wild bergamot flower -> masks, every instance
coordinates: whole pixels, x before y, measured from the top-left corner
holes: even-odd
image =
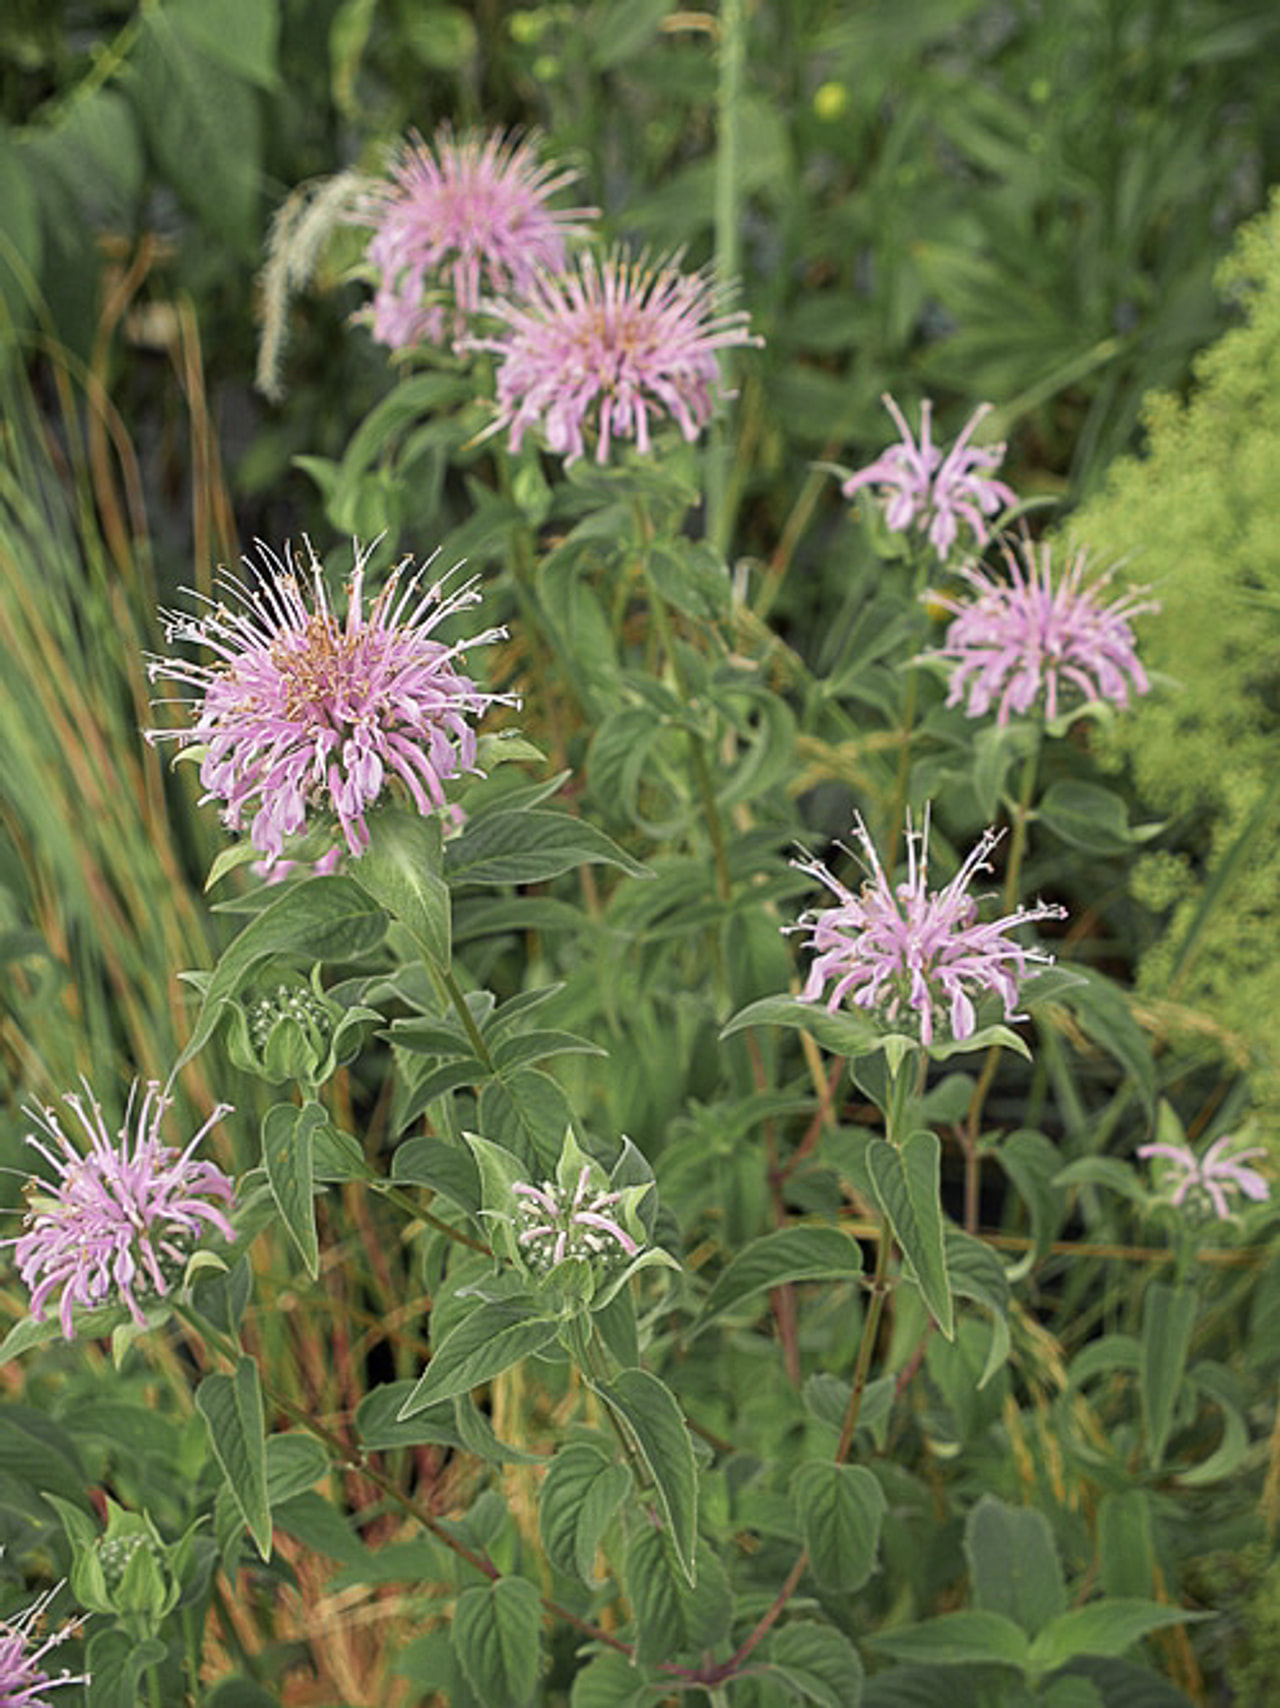
[[[1105,596],[1113,571],[1086,585],[1087,552],[1077,550],[1064,573],[1055,578],[1049,542],[1035,543],[1024,537],[1014,549],[1002,542],[1001,549],[1010,577],[1000,581],[979,566],[963,566],[960,571],[975,596],[966,601],[943,594],[931,594],[931,600],[954,614],[941,647],[928,655],[952,664],[947,705],[964,704],[968,717],[983,717],[995,704],[999,726],[1040,703],[1048,721],[1057,717],[1064,691],[1088,702],[1107,701],[1124,708],[1131,693],[1147,693],[1150,684],[1137,653],[1132,618],[1159,608],[1145,588],[1133,589],[1108,603]]]
[[[1143,1158],[1159,1157],[1165,1164],[1169,1203],[1175,1207],[1210,1208],[1219,1220],[1228,1220],[1231,1214],[1230,1197],[1240,1195],[1258,1203],[1269,1198],[1269,1183],[1257,1170],[1247,1166],[1247,1160],[1267,1154],[1261,1146],[1232,1152],[1233,1136],[1225,1135],[1216,1140],[1199,1156],[1187,1146],[1161,1142],[1138,1146],[1137,1155]]]
[[[359,219],[375,228],[365,256],[378,282],[368,317],[375,339],[397,349],[457,336],[480,305],[482,292],[497,296],[525,293],[539,268],[557,272],[564,266],[567,240],[580,236],[596,209],[556,210],[550,200],[578,177],[576,170],[539,163],[537,139],[471,134],[455,138],[447,124],[438,130],[431,144],[415,137],[391,164],[390,180],[369,195]]]
[[[140,1301],[166,1295],[181,1276],[191,1252],[211,1231],[230,1241],[237,1237],[217,1199],[230,1208],[235,1198],[233,1182],[212,1162],[196,1159],[194,1152],[210,1129],[231,1109],[220,1104],[181,1153],[163,1143],[159,1129],[172,1102],[155,1082],[149,1082],[139,1105],[135,1081],[117,1138],[111,1137],[101,1108],[86,1083],[84,1097],[71,1093],[64,1097],[90,1143],[84,1152],[68,1139],[52,1106],[29,1111],[46,1136],[27,1139],[59,1177],[55,1183],[33,1180],[21,1235],[11,1241],[18,1269],[31,1294],[31,1316],[42,1321],[46,1306],[56,1296],[60,1323],[67,1339],[74,1338],[73,1308],[123,1303],[139,1326],[145,1322]]]
[[[1016,1005],[1030,963],[1053,964],[1051,955],[1021,945],[1008,935],[1016,927],[1033,921],[1066,917],[1061,906],[1037,903],[983,924],[969,885],[978,872],[991,870],[988,857],[999,840],[999,833],[987,831],[949,883],[937,892],[928,890],[928,814],[922,831],[907,830],[907,879],[892,885],[860,816],[853,827],[867,861],[869,877],[856,895],[817,860],[805,858],[792,863],[824,884],[838,898],[835,906],[806,912],[792,929],[805,932],[816,953],[801,995],[805,1002],[822,1002],[833,1013],[847,1000],[897,1025],[905,1010],[914,1011],[922,1045],[933,1042],[938,1013],[945,1011],[953,1039],[970,1038],[976,1029],[975,996],[990,990],[1002,999],[1006,1019],[1017,1019]]]
[[[331,608],[321,567],[307,541],[308,565],[297,570],[260,544],[261,568],[244,559],[252,579],[222,578],[227,602],[212,603],[202,617],[166,612],[166,638],[202,645],[216,656],[212,664],[152,658],[147,673],[196,688],[195,721],[188,729],[148,731],[151,741],[170,738],[202,752],[200,775],[206,796],[222,800],[224,822],[236,831],[251,810],[250,841],[272,864],[280,857],[287,837],[304,830],[311,811],[331,809],[350,853],[358,857],[369,844],[364,813],[397,778],[423,816],[446,806],[443,782],[476,766],[477,740],[467,720],[505,697],[484,692],[460,670],[466,647],[484,645],[506,634],[498,627],[453,645],[434,637],[439,624],[480,599],[474,580],[447,594],[441,582],[423,587],[423,570],[404,560],[365,610],[362,589],[368,554],[357,548],[344,619]]]
[[[842,491],[847,498],[869,485],[886,499],[885,522],[891,531],[904,532],[914,528],[926,534],[938,557],[945,561],[964,524],[977,544],[984,544],[989,536],[988,519],[1017,501],[1013,489],[991,475],[1004,458],[1005,443],[977,448],[970,441],[977,426],[993,407],[989,404],[980,404],[946,455],[931,440],[932,403],[927,399],[922,402],[920,436],[918,444],[897,404],[888,393],[881,399],[899,427],[901,442],[885,450],[879,458],[844,481]]]
[[[607,464],[614,439],[631,438],[642,454],[650,449],[651,416],[671,416],[688,442],[697,439],[723,390],[717,350],[755,342],[743,311],[724,311],[722,295],[706,273],[684,274],[673,261],[654,264],[615,252],[602,261],[589,251],[579,257],[576,268],[559,276],[540,271],[522,298],[485,302],[486,311],[503,329],[470,341],[472,347],[490,350],[498,357],[496,384],[499,413],[491,431],[509,428],[510,449],[517,451],[528,428],[541,424],[550,448],[570,463],[585,454],[585,429],[594,431],[597,463]]]
[[[548,1271],[567,1258],[577,1257],[589,1260],[620,1255],[635,1256],[641,1248],[614,1217],[606,1213],[624,1199],[621,1191],[589,1191],[590,1167],[584,1163],[572,1194],[547,1179],[539,1186],[517,1181],[511,1189],[517,1200],[516,1237],[531,1268]]]
[[[48,1690],[90,1682],[86,1674],[73,1675],[65,1669],[55,1677],[42,1664],[49,1652],[79,1630],[83,1620],[71,1621],[40,1641],[36,1640],[35,1632],[43,1627],[50,1604],[57,1592],[56,1588],[40,1596],[18,1617],[0,1619],[0,1708],[53,1708],[44,1694]]]

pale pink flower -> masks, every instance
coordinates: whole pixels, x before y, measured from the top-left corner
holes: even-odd
[[[456,138],[445,124],[429,144],[416,136],[390,165],[390,180],[370,195],[358,218],[375,229],[365,257],[378,278],[374,300],[367,314],[375,339],[397,349],[457,336],[480,305],[482,291],[499,296],[527,291],[538,269],[557,271],[564,265],[567,240],[583,235],[583,221],[596,217],[594,208],[556,210],[548,203],[579,176],[576,170],[539,163],[537,138],[472,134]]]
[[[869,877],[856,895],[818,861],[806,857],[792,863],[824,884],[837,898],[837,906],[806,912],[791,929],[806,932],[815,954],[800,1000],[823,1003],[833,1013],[845,1002],[877,1013],[888,1023],[900,1023],[904,1009],[916,1011],[921,1044],[932,1043],[937,1015],[944,1007],[952,1039],[970,1038],[976,1027],[975,996],[990,990],[1001,998],[1006,1019],[1016,1019],[1020,987],[1028,976],[1028,963],[1051,965],[1053,956],[1021,945],[1008,935],[1015,927],[1038,920],[1065,918],[1063,907],[1040,903],[980,924],[977,903],[967,890],[976,873],[991,870],[988,858],[1001,834],[987,830],[947,886],[931,893],[927,884],[928,812],[921,832],[907,828],[907,879],[892,886],[860,815],[853,827],[866,859]]]
[[[540,1187],[518,1181],[511,1189],[517,1197],[518,1241],[533,1267],[549,1270],[566,1258],[577,1257],[589,1260],[617,1255],[614,1246],[627,1256],[635,1256],[640,1246],[607,1211],[623,1199],[621,1191],[588,1193],[590,1167],[584,1164],[572,1195],[546,1179]]]
[[[1145,694],[1150,686],[1136,649],[1132,618],[1160,608],[1143,587],[1128,591],[1108,604],[1104,598],[1114,570],[1085,586],[1087,552],[1078,550],[1063,574],[1055,580],[1049,543],[1036,544],[1023,537],[1016,550],[1000,545],[1010,579],[997,580],[983,568],[969,564],[959,570],[975,596],[967,601],[934,592],[929,599],[955,614],[940,648],[927,655],[953,664],[947,705],[964,703],[968,717],[982,717],[996,704],[998,725],[1006,725],[1013,713],[1024,714],[1039,702],[1050,722],[1058,715],[1062,690],[1070,690],[1089,702],[1104,700],[1125,707],[1131,692]]]
[[[1266,1155],[1263,1147],[1252,1147],[1232,1153],[1233,1136],[1225,1135],[1217,1139],[1199,1158],[1189,1147],[1161,1142],[1138,1146],[1137,1155],[1142,1158],[1159,1157],[1169,1166],[1170,1204],[1178,1207],[1189,1201],[1203,1205],[1207,1198],[1219,1220],[1228,1220],[1231,1213],[1230,1196],[1241,1194],[1255,1202],[1265,1201],[1269,1195],[1269,1184],[1259,1172],[1247,1165],[1247,1159]]]
[[[881,398],[898,426],[902,440],[844,482],[841,490],[847,498],[867,486],[878,489],[878,495],[886,501],[885,520],[890,531],[905,532],[913,527],[926,534],[939,558],[946,561],[964,523],[976,544],[985,544],[990,532],[986,520],[1017,501],[1013,489],[991,475],[1004,458],[1005,443],[979,448],[970,443],[973,432],[994,406],[983,402],[975,411],[946,455],[931,440],[931,400],[922,401],[920,438],[918,444],[895,400],[887,393]]]
[[[43,1629],[50,1604],[57,1592],[56,1588],[38,1597],[24,1612],[15,1618],[0,1619],[0,1708],[53,1708],[44,1693],[49,1690],[90,1682],[87,1674],[72,1675],[66,1668],[55,1676],[43,1664],[50,1651],[80,1630],[83,1619],[71,1621],[38,1642],[34,1633]]]
[[[231,1106],[219,1105],[181,1153],[163,1143],[158,1132],[172,1101],[155,1082],[149,1082],[139,1107],[135,1080],[117,1138],[110,1137],[101,1108],[85,1083],[85,1098],[69,1093],[63,1100],[77,1118],[90,1144],[83,1152],[65,1134],[53,1107],[28,1110],[46,1136],[28,1135],[27,1141],[60,1177],[55,1183],[33,1178],[21,1236],[2,1243],[14,1246],[17,1267],[31,1294],[31,1317],[41,1322],[46,1306],[55,1295],[63,1334],[74,1339],[73,1308],[123,1303],[137,1324],[145,1322],[140,1300],[167,1295],[191,1252],[211,1231],[230,1241],[237,1237],[225,1214],[211,1199],[234,1205],[234,1184],[213,1162],[195,1160],[195,1149]]]
[[[496,385],[499,414],[490,431],[508,428],[510,449],[518,451],[527,430],[540,424],[551,449],[570,463],[585,454],[585,428],[594,432],[596,462],[607,464],[614,439],[631,438],[641,454],[650,450],[651,416],[672,418],[687,441],[693,442],[711,417],[717,396],[725,394],[716,351],[759,341],[749,333],[745,311],[725,312],[723,295],[706,273],[683,274],[673,260],[656,264],[614,253],[602,261],[589,251],[579,256],[576,268],[558,277],[542,271],[521,300],[487,301],[483,307],[504,329],[470,341],[472,347],[492,351],[498,358]]]
[[[153,658],[148,676],[182,682],[198,690],[195,722],[185,730],[149,730],[149,740],[172,738],[202,750],[200,777],[208,798],[222,800],[226,825],[236,831],[251,810],[250,840],[271,865],[281,857],[286,838],[304,830],[312,810],[333,810],[349,853],[358,857],[369,843],[365,812],[397,777],[422,815],[447,810],[443,782],[476,766],[477,741],[468,719],[504,697],[482,691],[460,669],[466,647],[484,645],[506,634],[495,628],[452,646],[434,637],[440,623],[481,599],[474,579],[447,595],[441,582],[422,587],[423,571],[404,559],[369,606],[363,608],[363,583],[368,554],[357,547],[344,620],[331,609],[321,565],[306,541],[309,565],[297,572],[259,542],[262,569],[244,559],[251,581],[224,576],[221,590],[240,608],[211,602],[203,617],[166,613],[166,638],[204,646],[216,656],[212,664]]]

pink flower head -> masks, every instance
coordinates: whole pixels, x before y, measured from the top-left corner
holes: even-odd
[[[151,741],[170,737],[203,750],[200,774],[207,798],[221,799],[226,825],[237,831],[251,809],[250,841],[271,866],[280,858],[287,837],[304,830],[310,809],[332,809],[351,855],[359,856],[369,844],[364,813],[397,776],[422,815],[446,808],[443,781],[476,767],[477,739],[467,720],[504,697],[483,692],[459,668],[466,647],[483,645],[506,634],[496,628],[451,646],[433,636],[441,622],[480,599],[474,580],[446,595],[440,582],[422,588],[423,571],[404,559],[365,610],[362,585],[368,554],[357,547],[345,620],[331,609],[321,568],[308,541],[308,570],[295,572],[259,542],[263,570],[244,560],[252,581],[223,577],[223,590],[239,609],[213,602],[202,617],[166,613],[166,637],[203,645],[216,656],[208,666],[177,659],[151,659],[148,674],[184,683],[198,690],[197,715],[189,729],[148,731]]]
[[[994,406],[983,402],[976,410],[945,457],[931,439],[931,400],[922,401],[920,438],[918,445],[896,401],[886,393],[882,400],[898,425],[902,440],[844,482],[841,490],[847,498],[866,486],[877,488],[886,502],[885,520],[890,531],[903,532],[913,527],[926,534],[939,558],[945,561],[964,522],[979,546],[990,537],[986,519],[1016,502],[1016,495],[1008,485],[990,476],[1005,456],[1005,444],[978,448],[969,443],[976,427]]]
[[[90,1142],[84,1153],[65,1136],[54,1108],[28,1110],[47,1136],[27,1139],[60,1178],[54,1185],[35,1179],[20,1237],[2,1243],[14,1245],[18,1270],[31,1293],[31,1316],[40,1322],[51,1296],[59,1296],[59,1319],[66,1338],[74,1338],[73,1308],[124,1302],[136,1323],[145,1323],[138,1295],[164,1297],[183,1270],[190,1252],[211,1229],[229,1241],[237,1237],[225,1214],[210,1198],[234,1205],[234,1183],[211,1162],[194,1159],[196,1147],[231,1106],[219,1105],[181,1154],[160,1141],[159,1128],[172,1102],[155,1082],[149,1082],[139,1108],[135,1080],[117,1140],[109,1135],[102,1111],[86,1084],[84,1098],[72,1093],[64,1098]]]
[[[72,1675],[67,1669],[53,1677],[42,1664],[49,1652],[80,1629],[83,1619],[71,1621],[36,1644],[32,1631],[43,1627],[49,1606],[57,1592],[56,1588],[42,1595],[16,1619],[0,1619],[0,1708],[53,1708],[44,1694],[48,1690],[89,1682],[87,1674]]]
[[[396,349],[459,335],[480,304],[482,289],[496,295],[526,292],[539,268],[558,272],[564,264],[566,240],[583,234],[582,221],[595,217],[595,209],[554,210],[549,200],[578,177],[577,171],[539,163],[536,138],[469,134],[456,139],[445,124],[429,145],[416,136],[391,165],[391,180],[372,193],[359,219],[375,228],[366,256],[377,277],[376,295],[368,314],[375,339]]]
[[[1004,543],[1001,548],[1010,575],[1007,581],[996,580],[980,567],[969,565],[959,571],[976,595],[967,603],[943,594],[930,597],[954,614],[941,647],[929,655],[953,663],[947,705],[964,702],[968,717],[981,717],[997,704],[997,724],[1005,726],[1013,713],[1024,714],[1041,700],[1046,719],[1057,718],[1061,689],[1075,690],[1088,702],[1107,700],[1123,708],[1131,692],[1147,693],[1149,682],[1137,655],[1131,621],[1135,615],[1159,609],[1144,588],[1132,590],[1107,604],[1103,596],[1114,571],[1085,586],[1086,552],[1078,551],[1055,584],[1049,543],[1034,544],[1024,536],[1016,552]]]
[[[584,1164],[572,1195],[546,1179],[540,1188],[520,1181],[511,1188],[517,1198],[518,1240],[532,1266],[547,1271],[567,1258],[599,1259],[617,1256],[619,1251],[629,1257],[636,1255],[640,1246],[607,1211],[622,1199],[622,1192],[588,1192],[590,1168]]]
[[[1221,1136],[1199,1158],[1189,1147],[1160,1142],[1140,1146],[1136,1153],[1141,1158],[1160,1157],[1169,1165],[1170,1204],[1178,1208],[1190,1199],[1192,1204],[1204,1206],[1207,1200],[1219,1220],[1230,1219],[1229,1195],[1241,1194],[1255,1202],[1265,1201],[1269,1195],[1269,1184],[1262,1175],[1246,1164],[1246,1160],[1266,1154],[1262,1147],[1252,1147],[1232,1154],[1229,1147],[1235,1142],[1231,1136]]]
[[[491,431],[509,427],[510,449],[517,451],[528,428],[541,423],[550,448],[570,463],[585,454],[584,428],[590,424],[596,434],[596,461],[606,465],[615,438],[632,438],[641,454],[650,450],[651,413],[671,416],[688,442],[694,441],[711,416],[716,398],[724,391],[716,352],[721,348],[758,342],[748,331],[745,311],[725,312],[722,295],[706,273],[683,274],[673,260],[651,265],[646,259],[628,260],[617,251],[602,261],[589,251],[580,256],[576,269],[559,277],[540,272],[522,300],[487,302],[484,307],[505,330],[470,342],[499,356],[496,384],[499,413]]]
[[[972,1037],[977,1024],[973,995],[992,990],[1002,999],[1006,1019],[1015,1019],[1020,986],[1028,976],[1028,963],[1052,964],[1052,955],[1023,947],[1007,934],[1016,926],[1037,920],[1065,918],[1062,907],[1037,903],[985,924],[978,921],[978,905],[967,889],[976,872],[991,870],[988,858],[1000,833],[986,831],[951,882],[935,893],[927,888],[928,813],[921,833],[906,829],[908,879],[895,887],[890,883],[860,815],[853,826],[869,867],[869,877],[856,895],[819,862],[805,857],[792,863],[824,884],[838,898],[835,906],[806,913],[791,930],[805,931],[816,954],[800,999],[837,1010],[847,997],[856,1007],[879,1012],[887,1022],[896,1023],[906,1007],[917,1012],[921,1044],[927,1047],[933,1040],[938,1006],[945,1005],[953,1039]]]

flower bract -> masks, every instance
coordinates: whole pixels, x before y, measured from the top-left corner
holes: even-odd
[[[234,1206],[234,1184],[213,1162],[195,1159],[195,1149],[230,1106],[219,1105],[181,1153],[162,1142],[159,1129],[172,1102],[155,1082],[149,1082],[139,1103],[135,1081],[118,1135],[113,1139],[91,1090],[64,1097],[89,1142],[83,1151],[68,1138],[53,1107],[30,1111],[44,1133],[27,1139],[56,1173],[56,1182],[34,1181],[22,1233],[12,1241],[18,1270],[31,1293],[31,1316],[39,1322],[55,1298],[63,1334],[74,1339],[73,1308],[123,1303],[139,1326],[145,1323],[141,1302],[166,1295],[182,1274],[191,1251],[211,1232],[232,1241],[236,1236],[223,1208]]]
[[[57,1588],[42,1595],[18,1617],[0,1619],[0,1708],[53,1708],[44,1692],[60,1687],[88,1683],[87,1674],[72,1675],[67,1669],[53,1676],[43,1663],[51,1650],[78,1631],[82,1621],[73,1621],[38,1642],[34,1633],[43,1626]]]
[[[999,579],[973,564],[960,569],[973,594],[967,601],[936,593],[930,598],[954,614],[941,647],[928,655],[952,664],[947,705],[964,704],[968,717],[982,717],[995,707],[999,726],[1039,705],[1050,722],[1058,716],[1065,696],[1126,706],[1130,693],[1147,693],[1149,682],[1137,653],[1131,619],[1141,613],[1158,609],[1145,588],[1132,590],[1107,603],[1106,592],[1111,573],[1086,584],[1087,553],[1076,551],[1064,573],[1055,575],[1050,544],[1022,539],[1016,550],[1001,544],[1009,579]]]
[[[567,240],[581,235],[595,209],[556,210],[550,200],[578,177],[576,170],[540,163],[536,138],[473,134],[457,137],[444,125],[429,144],[415,137],[392,163],[389,180],[370,195],[359,219],[375,228],[366,253],[378,283],[368,316],[375,339],[397,349],[456,336],[479,307],[482,293],[498,296],[525,293],[539,268],[557,272],[564,264]]]
[[[1008,485],[992,476],[1004,457],[1005,443],[980,448],[970,443],[975,429],[993,406],[980,404],[946,455],[933,442],[931,428],[932,403],[927,399],[922,402],[920,435],[918,443],[894,398],[885,393],[882,400],[900,429],[901,441],[884,451],[879,458],[844,481],[841,489],[847,498],[866,487],[874,488],[885,501],[885,520],[889,530],[902,533],[913,528],[925,534],[940,559],[946,560],[964,525],[977,545],[984,544],[989,536],[988,519],[1016,502],[1016,495]]]
[[[928,815],[922,831],[907,830],[907,878],[892,885],[860,816],[853,827],[866,859],[868,878],[858,893],[851,891],[820,862],[806,858],[792,862],[827,887],[836,898],[835,906],[809,911],[791,929],[805,932],[815,953],[801,997],[806,1002],[823,1002],[832,1013],[847,1001],[897,1026],[913,1014],[921,1044],[932,1044],[940,1014],[956,1041],[972,1036],[976,1027],[975,997],[993,991],[1002,1001],[1006,1019],[1015,1019],[1020,987],[1036,964],[1051,965],[1052,956],[1018,943],[1010,934],[1016,927],[1036,920],[1064,918],[1065,909],[1040,903],[983,923],[969,886],[977,873],[990,870],[989,857],[1000,836],[987,831],[949,883],[935,892],[928,888]]]
[[[697,439],[723,390],[717,351],[753,342],[744,311],[725,312],[720,292],[705,273],[683,273],[673,261],[655,264],[615,253],[602,260],[586,251],[574,269],[560,276],[540,272],[523,298],[484,304],[502,330],[472,342],[498,356],[496,383],[499,414],[492,431],[509,428],[510,449],[518,450],[528,429],[540,425],[551,449],[570,463],[584,455],[588,433],[594,434],[596,462],[607,464],[615,439],[633,439],[641,454],[649,451],[654,417],[670,416],[688,442]]]
[[[366,608],[363,583],[368,554],[357,549],[344,618],[331,607],[321,567],[307,543],[309,564],[297,570],[260,545],[261,567],[245,559],[249,580],[223,577],[224,598],[198,616],[167,614],[166,638],[202,646],[215,656],[211,664],[161,658],[149,661],[150,679],[167,678],[195,689],[194,721],[187,729],[149,731],[150,740],[172,738],[202,751],[200,774],[206,798],[222,800],[226,825],[237,831],[250,813],[249,841],[271,864],[280,858],[287,838],[305,829],[311,812],[333,812],[348,852],[358,857],[369,844],[365,813],[397,778],[423,816],[446,806],[444,781],[476,766],[477,739],[468,721],[502,697],[482,691],[462,670],[465,646],[481,646],[506,634],[497,628],[452,645],[436,637],[440,623],[479,600],[474,580],[446,594],[442,583],[423,585],[424,570],[402,562]]]
[[[1241,1195],[1257,1203],[1269,1198],[1269,1183],[1257,1170],[1248,1166],[1248,1160],[1266,1154],[1261,1146],[1232,1152],[1233,1136],[1225,1135],[1215,1140],[1200,1157],[1187,1146],[1161,1142],[1138,1146],[1137,1155],[1143,1158],[1159,1157],[1168,1169],[1169,1201],[1174,1207],[1189,1205],[1210,1206],[1219,1220],[1228,1220],[1231,1214],[1231,1198]]]

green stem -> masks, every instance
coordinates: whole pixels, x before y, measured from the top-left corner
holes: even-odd
[[[424,1529],[488,1579],[497,1582],[504,1574],[488,1557],[465,1544],[417,1500],[401,1491],[392,1480],[369,1464],[365,1455],[314,1417],[312,1413],[261,1381],[263,1397],[276,1409],[316,1438],[341,1464],[353,1470],[422,1525]],[[201,1337],[233,1365],[239,1361],[241,1350],[191,1308],[178,1305],[176,1311]],[[585,1634],[629,1656],[630,1646],[545,1596],[540,1599],[545,1610]]]
[[[728,902],[733,891],[724,832],[703,737],[695,730],[688,730],[693,775],[711,842],[719,896],[723,902]],[[686,705],[690,704],[691,697],[677,651],[666,605],[650,573],[646,551],[644,574],[650,609],[663,653],[670,663],[680,699]]]
[[[451,1003],[466,1033],[473,1052],[489,1076],[496,1072],[493,1059],[460,987],[449,969],[440,967],[433,961],[424,957],[429,974],[433,978],[441,992]]]
[[[971,1234],[977,1231],[979,1200],[979,1138],[984,1105],[998,1066],[1001,1047],[994,1045],[989,1048],[971,1098],[962,1140],[965,1157],[965,1230]],[[1013,832],[1003,894],[1005,912],[1012,912],[1016,905],[1028,838],[1028,828],[1037,779],[1041,736],[1037,730],[1034,744],[1024,760],[1018,797],[1013,811]]]
[[[746,40],[745,0],[720,0],[717,103],[717,145],[714,198],[716,276],[722,288],[728,288],[739,274],[740,189],[738,165],[741,103],[744,80]],[[725,553],[734,523],[728,488],[729,450],[725,428],[719,423],[713,425],[708,452],[708,537],[718,553]]]
[[[883,1217],[880,1226],[876,1268],[872,1283],[871,1296],[863,1326],[852,1382],[850,1398],[835,1457],[837,1463],[843,1463],[852,1449],[884,1306],[890,1290],[889,1269],[893,1240]]]

